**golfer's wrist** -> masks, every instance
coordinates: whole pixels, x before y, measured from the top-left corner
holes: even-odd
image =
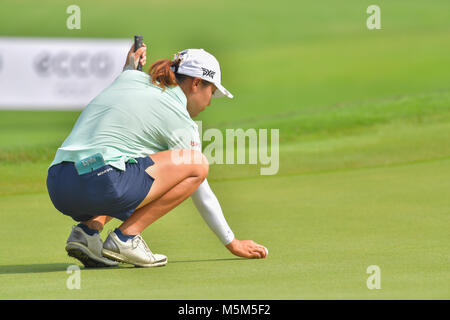
[[[224,246],[229,250],[232,251],[236,248],[238,241],[236,238],[233,238],[233,240]]]

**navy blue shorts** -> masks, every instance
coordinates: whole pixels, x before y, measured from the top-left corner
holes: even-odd
[[[73,162],[63,162],[48,168],[47,187],[51,199],[56,209],[68,216],[79,222],[88,220],[95,216],[104,215],[113,217],[124,221],[130,217],[137,207],[146,197],[154,181],[152,177],[144,171],[155,162],[149,157],[143,158],[137,158],[137,163],[126,163],[126,170],[122,171],[108,165],[102,167],[85,174],[79,175],[75,167]]]

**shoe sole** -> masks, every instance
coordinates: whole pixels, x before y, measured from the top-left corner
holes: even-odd
[[[100,260],[87,248],[81,244],[74,242],[68,242],[65,249],[70,257],[72,257],[78,260],[87,268],[98,268],[113,267],[118,266],[118,263],[112,261],[109,263]]]
[[[158,261],[153,263],[148,264],[144,264],[130,260],[127,257],[115,252],[105,249],[103,249],[102,252],[103,256],[112,260],[125,263],[131,264],[140,267],[158,267],[166,265],[168,260],[166,259],[162,261]]]

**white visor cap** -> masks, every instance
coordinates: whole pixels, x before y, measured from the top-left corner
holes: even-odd
[[[221,85],[221,72],[219,63],[215,57],[203,49],[187,49],[175,55],[175,59],[180,58],[181,61],[177,70],[176,71],[177,73],[193,77],[198,77],[215,85],[217,89],[212,97],[216,98],[225,96],[229,98],[233,98],[233,95]],[[171,71],[175,71],[173,66]]]

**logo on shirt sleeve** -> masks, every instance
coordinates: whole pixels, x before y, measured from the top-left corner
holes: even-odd
[[[195,141],[191,140],[190,143],[191,147],[199,147],[201,145],[200,142]]]

